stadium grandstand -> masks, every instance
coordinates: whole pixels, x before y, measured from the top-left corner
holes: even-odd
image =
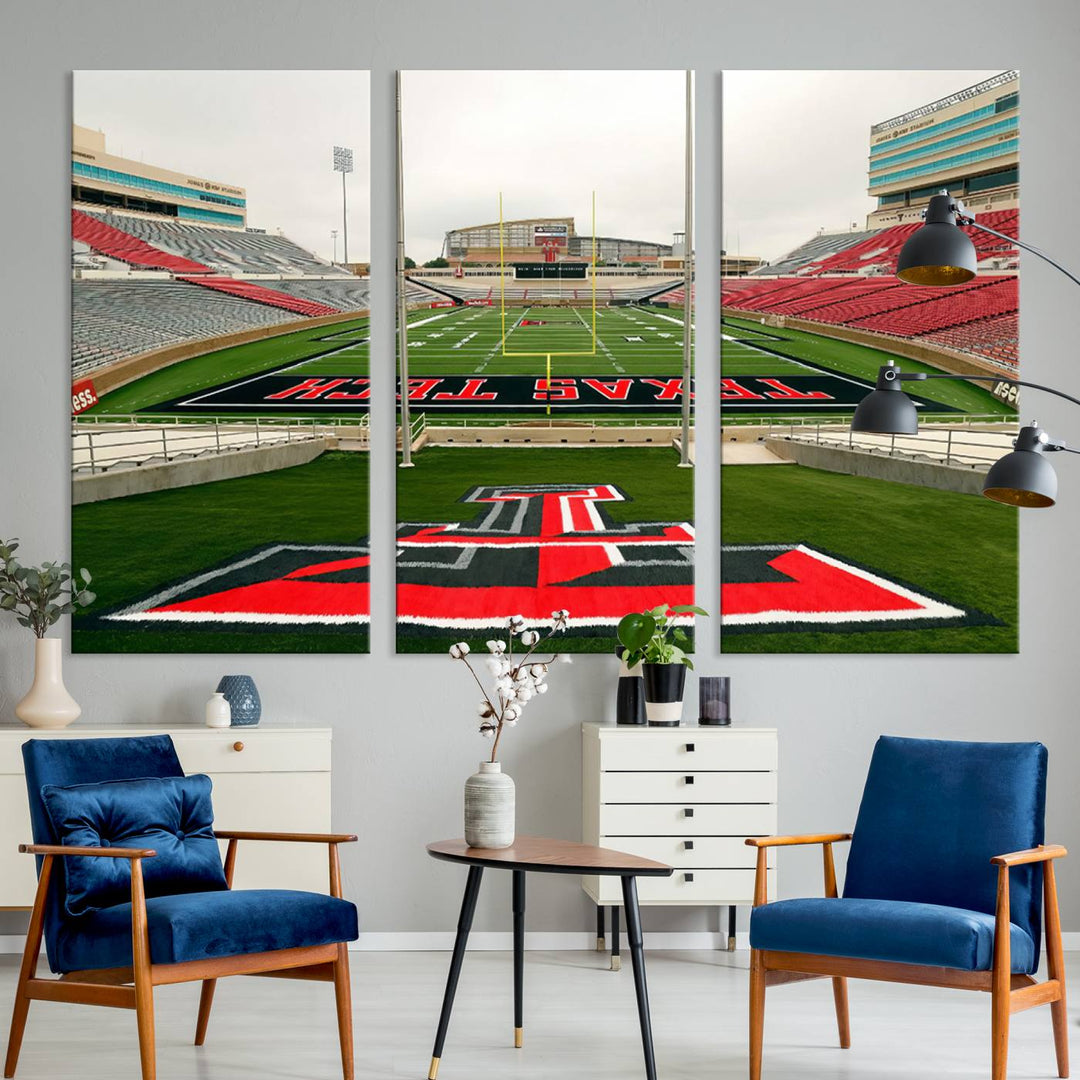
[[[248,226],[246,189],[234,184],[192,176],[107,154],[104,134],[74,125],[72,149],[72,376],[84,378],[111,364],[157,349],[292,324],[300,329],[306,319],[367,312],[369,301],[368,279],[314,255],[286,237]]]
[[[967,285],[944,290],[904,285],[895,278],[897,259],[904,242],[919,226],[930,195],[945,190],[961,199],[976,222],[1015,240],[1019,235],[1019,182],[1017,145],[1019,98],[1017,71],[1006,71],[975,85],[874,125],[870,129],[867,193],[876,201],[863,230],[821,232],[786,255],[743,276],[723,275],[722,305],[726,314],[742,313],[770,320],[797,320],[917,342],[968,355],[1015,374],[1018,356],[1018,285],[1019,251],[1014,244],[966,226],[978,259],[978,277]]]
[[[593,236],[577,234],[574,217],[552,217],[509,220],[502,223],[503,256],[507,262],[554,262],[563,258],[592,259]],[[451,229],[444,236],[442,257],[455,264],[498,263],[500,258],[500,222]],[[597,261],[606,264],[655,264],[676,254],[675,245],[642,240],[597,236],[595,240]]]

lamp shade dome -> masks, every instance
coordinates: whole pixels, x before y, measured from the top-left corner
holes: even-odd
[[[1040,451],[1023,449],[1010,452],[996,462],[987,474],[983,487],[983,494],[993,500],[1004,504],[1028,508],[1046,508],[1056,504],[1058,483],[1055,470]]]
[[[911,398],[898,387],[887,389],[876,389],[863,398],[856,408],[851,423],[851,431],[858,432],[888,434],[918,434],[917,408]]]
[[[975,277],[977,264],[975,248],[971,238],[955,224],[944,222],[931,222],[923,225],[907,239],[898,257],[897,276],[908,284],[950,286],[964,283]]]

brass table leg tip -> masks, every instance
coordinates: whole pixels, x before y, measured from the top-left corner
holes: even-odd
[[[597,937],[596,942],[596,951],[601,952],[606,951],[606,946],[605,939]]]
[[[733,936],[729,936],[727,944],[727,950],[730,952],[734,952],[736,949],[736,938]]]
[[[428,1080],[437,1080],[437,1078],[440,1062],[440,1058],[436,1057],[432,1057],[431,1064],[429,1069]]]
[[[521,1048],[523,1044],[523,1028],[517,1027],[514,1030],[514,1044],[515,1048]]]
[[[611,969],[613,972],[617,972],[621,971],[621,957],[617,956],[611,956]]]

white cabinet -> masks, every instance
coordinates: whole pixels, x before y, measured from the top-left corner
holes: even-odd
[[[73,727],[59,731],[32,730],[22,726],[0,728],[0,908],[31,907],[36,885],[34,859],[17,851],[18,844],[32,841],[21,748],[29,738],[63,739],[167,734],[172,737],[184,773],[206,773],[212,778],[215,825],[222,829],[258,831],[331,832],[331,730],[327,728],[290,728],[267,726],[215,730],[201,727],[164,728],[133,726],[110,728]],[[234,883],[236,888],[281,888],[326,892],[328,887],[328,858],[323,845],[240,841]]]
[[[777,823],[777,738],[775,729],[734,726],[661,728],[589,723],[583,724],[583,841],[660,861],[676,867],[671,878],[639,880],[641,905],[728,906],[753,904],[755,852],[744,843],[746,837],[775,834]],[[598,906],[621,906],[620,882],[615,878],[583,877],[583,889]],[[769,893],[776,896],[773,852],[769,852]]]

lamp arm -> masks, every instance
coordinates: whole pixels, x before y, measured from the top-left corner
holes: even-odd
[[[1080,406],[1080,399],[1055,388],[1029,381],[1002,376],[985,376],[944,373],[904,372],[899,375],[900,381],[923,381],[929,379],[943,379],[959,381],[977,381],[994,383],[1003,381],[1017,385],[1041,390],[1069,401]]]
[[[1037,248],[979,223],[969,216],[963,215],[958,215],[958,223],[962,224],[1007,241],[1011,244],[1040,258],[1060,271],[1078,285],[1080,285],[1080,279],[1044,252]]]

